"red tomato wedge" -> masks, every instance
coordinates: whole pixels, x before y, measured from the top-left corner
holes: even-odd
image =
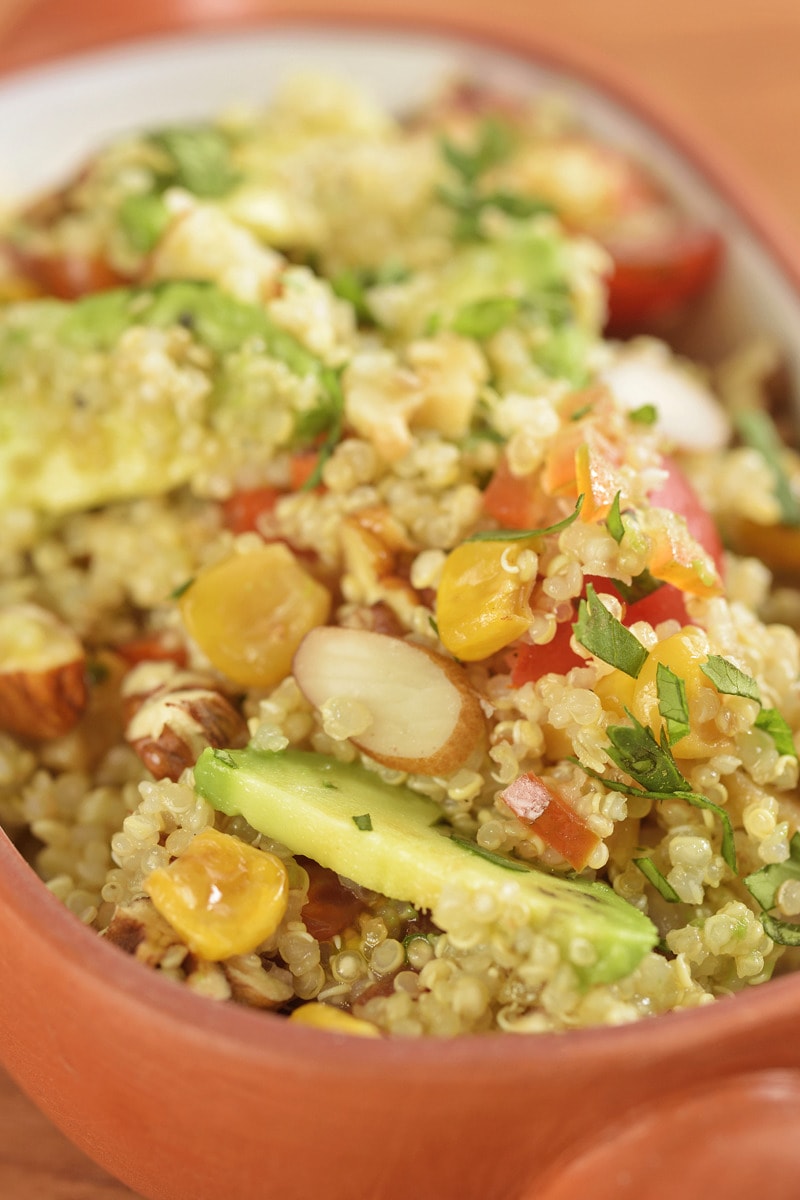
[[[608,309],[606,332],[615,337],[666,331],[682,317],[693,301],[710,287],[719,273],[723,258],[723,241],[715,231],[686,222],[676,214],[676,219],[667,230],[643,239],[611,234],[602,240],[612,259],[613,267],[608,282]]]
[[[115,647],[116,651],[131,667],[146,662],[172,661],[180,668],[186,667],[188,660],[186,648],[179,643],[169,640],[169,635],[158,633],[146,633]]]
[[[649,495],[651,506],[668,509],[683,516],[686,521],[689,532],[713,560],[719,574],[724,578],[724,549],[719,531],[713,518],[704,507],[681,467],[673,458],[665,456],[661,465],[669,472],[664,484]]]
[[[592,832],[585,822],[557,792],[549,787],[534,773],[529,773],[518,778],[501,793],[500,797],[513,814],[525,825],[534,830],[548,846],[555,850],[576,870],[581,870],[586,866],[601,839]]]
[[[115,271],[101,256],[56,255],[34,255],[14,250],[12,256],[19,271],[46,295],[65,300],[72,300],[90,294],[123,286],[127,281]]]
[[[484,511],[497,521],[502,529],[531,529],[539,527],[542,517],[544,500],[540,483],[536,475],[516,476],[510,470],[507,459],[503,456],[483,494]]]
[[[261,516],[272,511],[281,493],[278,489],[264,486],[235,493],[222,503],[223,520],[226,527],[236,534],[259,531],[258,523]]]

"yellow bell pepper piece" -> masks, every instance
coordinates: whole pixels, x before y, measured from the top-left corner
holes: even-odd
[[[338,1033],[364,1037],[380,1037],[380,1031],[373,1025],[331,1005],[319,1002],[312,1002],[303,1005],[293,1011],[289,1018],[290,1022]]]
[[[167,867],[152,872],[144,882],[144,887],[157,910],[176,931],[192,952],[206,961],[220,961],[231,956],[250,953],[275,932],[287,910],[289,886],[287,870],[282,861],[274,855],[254,848],[236,838],[209,828],[196,836],[185,851]]]
[[[519,571],[514,572],[515,559],[521,548],[520,543],[503,541],[465,542],[452,551],[445,562],[437,595],[437,624],[441,642],[455,657],[463,661],[480,661],[515,641],[529,629],[531,619],[529,603],[533,580],[524,580]]]
[[[306,633],[326,621],[330,610],[331,598],[327,589],[310,575],[283,543],[270,543],[242,553],[237,552],[225,559],[202,570],[180,600],[181,615],[187,630],[214,666],[232,680],[247,687],[272,687],[289,675],[294,654]]]

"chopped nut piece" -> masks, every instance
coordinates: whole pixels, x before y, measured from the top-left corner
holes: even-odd
[[[295,995],[289,972],[284,972],[270,964],[271,969],[267,969],[256,955],[234,956],[221,964],[231,988],[233,999],[248,1006],[266,1009],[279,1009]]]
[[[81,642],[67,625],[49,611],[32,604],[19,604],[0,609],[0,728],[21,736],[39,740],[60,737],[74,727],[86,706],[88,694],[85,672],[86,659]]]
[[[247,726],[244,718],[218,688],[213,677],[181,672],[153,672],[147,663],[147,673],[140,669],[132,673],[124,688],[127,717],[126,739],[156,779],[168,778],[177,782],[185,768],[192,766],[205,747],[230,748],[243,746],[247,740]],[[156,690],[149,690],[154,682]]]

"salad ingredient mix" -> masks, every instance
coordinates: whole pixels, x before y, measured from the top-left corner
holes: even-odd
[[[261,113],[235,108],[206,123],[131,134],[103,148],[70,182],[11,215],[3,228],[0,335],[0,819],[49,887],[85,924],[156,972],[214,1000],[272,1010],[291,1020],[365,1036],[547,1031],[631,1021],[712,1002],[798,966],[800,887],[798,557],[800,458],[782,439],[770,396],[771,348],[748,347],[726,364],[692,365],[670,349],[722,269],[722,240],[683,212],[663,182],[625,151],[600,143],[551,98],[522,101],[459,82],[402,120],[338,80],[297,78]]]

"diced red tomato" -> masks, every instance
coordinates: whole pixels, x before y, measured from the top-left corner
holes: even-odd
[[[55,255],[37,255],[15,252],[14,257],[18,269],[46,295],[66,300],[72,300],[88,294],[104,291],[123,286],[126,280],[115,271],[105,259],[99,256]]]
[[[341,933],[354,923],[365,907],[364,902],[355,894],[341,883],[336,873],[307,858],[298,858],[300,863],[309,875],[308,897],[301,914],[308,932],[319,941],[326,941]]]
[[[662,464],[668,473],[668,478],[661,487],[650,493],[649,499],[652,506],[668,509],[684,516],[690,533],[712,558],[721,577],[724,575],[724,550],[719,531],[712,516],[707,512],[679,464],[671,457],[665,456]]]
[[[309,451],[299,452],[293,455],[290,462],[290,483],[292,491],[298,491],[306,484],[316,468],[319,460],[319,451]]]
[[[688,223],[677,217],[674,225],[665,232],[644,240],[613,234],[603,240],[612,257],[613,267],[608,283],[608,313],[606,331],[613,336],[626,336],[647,332],[664,332],[682,316],[693,300],[709,288],[718,274],[723,258],[723,242],[715,231]]]
[[[573,621],[566,621],[558,624],[555,635],[551,642],[545,645],[537,645],[521,643],[512,651],[511,657],[513,663],[511,673],[512,687],[518,688],[529,682],[534,682],[549,673],[565,674],[574,667],[582,664],[582,660],[569,645],[573,631]]]
[[[259,518],[266,513],[271,512],[281,493],[276,489],[269,486],[236,492],[222,504],[223,518],[226,527],[236,534],[258,531]]]
[[[180,642],[169,640],[168,635],[160,633],[147,633],[126,642],[116,647],[116,651],[129,665],[134,666],[144,662],[171,661],[183,669],[187,665],[188,659],[186,649]]]
[[[503,455],[483,495],[484,511],[497,521],[502,529],[531,529],[539,527],[543,511],[543,499],[541,486],[536,475],[516,476],[511,472],[507,459]]]
[[[555,850],[576,870],[583,870],[601,840],[587,825],[584,820],[555,790],[550,788],[535,773],[529,773],[518,778],[499,795],[505,804],[523,824],[534,830],[548,846]]]

